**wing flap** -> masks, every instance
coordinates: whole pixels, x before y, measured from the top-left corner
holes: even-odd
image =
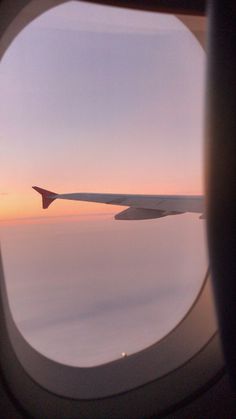
[[[153,219],[165,217],[169,215],[174,215],[181,214],[181,212],[167,211],[150,209],[129,207],[123,211],[115,215],[115,219],[118,220],[140,220]]]

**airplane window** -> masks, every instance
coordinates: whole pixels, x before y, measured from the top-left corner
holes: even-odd
[[[71,1],[51,9],[30,23],[15,39],[3,57],[0,72],[1,97],[0,220],[1,243],[10,304],[16,324],[29,343],[39,351],[50,358],[70,365],[89,367],[109,362],[142,350],[160,340],[178,324],[192,305],[201,287],[207,268],[207,258],[204,231],[204,219],[200,219],[201,211],[195,212],[165,208],[165,197],[154,198],[149,195],[202,196],[202,171],[204,52],[193,35],[176,17],[160,14],[120,9]],[[42,209],[41,198],[31,187],[36,185],[57,194],[80,193],[110,194],[117,195],[98,202],[69,200],[57,199],[46,209]],[[148,206],[144,206],[147,199],[136,195],[148,195]],[[129,207],[130,211],[113,218]]]

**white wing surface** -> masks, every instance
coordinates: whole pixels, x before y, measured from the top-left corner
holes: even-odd
[[[32,187],[42,195],[42,203],[44,209],[48,208],[51,203],[56,199],[60,199],[84,201],[90,202],[101,203],[112,205],[120,205],[128,208],[116,215],[115,218],[121,220],[134,220],[158,218],[170,215],[182,214],[186,212],[202,214],[201,218],[204,218],[205,209],[203,196],[179,195],[143,195],[121,194],[95,193],[73,193],[59,194],[34,186]]]

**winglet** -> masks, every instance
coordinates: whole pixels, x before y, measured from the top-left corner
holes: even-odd
[[[51,203],[57,198],[57,194],[53,192],[40,188],[36,186],[33,186],[32,188],[42,195],[42,205],[43,209],[44,209],[48,208]]]

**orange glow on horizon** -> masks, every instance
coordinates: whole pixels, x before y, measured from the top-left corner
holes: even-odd
[[[60,217],[68,218],[77,216],[88,217],[99,215],[100,216],[103,214],[115,214],[122,210],[123,207],[111,205],[95,203],[64,200],[58,200],[52,204],[47,210],[43,210],[42,207],[41,197],[33,191],[22,192],[18,191],[1,196],[0,215],[0,223],[29,222],[39,222]],[[117,186],[111,191],[105,191],[103,187],[100,188],[97,186],[95,191],[88,191],[91,192],[109,193],[143,194],[153,194],[196,195],[202,194],[197,185],[190,185],[186,184],[184,188],[180,191],[177,185],[170,184],[162,185],[162,187],[154,188],[154,185],[144,185],[138,184],[132,190],[128,190],[127,185],[118,189]],[[61,187],[60,190],[67,192],[68,187]],[[79,192],[75,190],[74,192]]]
[[[1,203],[0,214],[0,223],[5,223],[9,224],[17,222],[40,222],[51,221],[55,218],[62,217],[64,218],[77,217],[89,218],[93,216],[116,212],[116,209],[113,205],[112,207],[105,204],[101,204],[71,201],[58,201],[52,204],[50,208],[46,210],[42,209],[40,198],[33,200],[27,196],[20,197],[16,194],[10,198],[5,200],[5,204]]]

